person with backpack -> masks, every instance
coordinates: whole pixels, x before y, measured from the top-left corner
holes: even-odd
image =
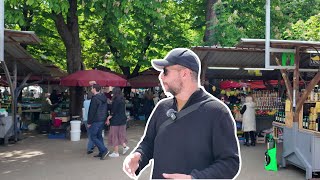
[[[152,179],[227,179],[235,178],[239,174],[241,162],[238,140],[236,136],[236,131],[235,122],[230,111],[225,104],[204,90],[200,83],[200,69],[201,65],[198,57],[192,50],[185,48],[176,48],[169,52],[167,56],[162,60],[153,60],[152,64],[154,68],[161,72],[159,77],[164,91],[173,95],[160,101],[155,108],[152,113],[147,124],[144,135],[138,145],[131,154],[126,157],[123,164],[123,170],[129,177],[134,178],[140,175],[142,170],[153,160],[154,164],[152,171]]]

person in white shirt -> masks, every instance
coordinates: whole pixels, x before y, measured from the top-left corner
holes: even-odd
[[[88,141],[87,146],[87,154],[89,154],[93,153],[94,145],[93,141],[92,140],[90,134],[90,130],[89,132],[87,124],[88,118],[88,113],[91,101],[92,95],[93,94],[89,93],[86,96],[86,98],[83,103],[83,122],[85,125],[87,132]]]

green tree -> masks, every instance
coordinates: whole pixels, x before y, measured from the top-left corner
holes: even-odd
[[[91,4],[90,12],[95,16],[86,17],[88,22],[87,40],[94,36],[100,38],[96,38],[90,43],[95,45],[90,48],[95,52],[100,52],[97,54],[100,63],[104,63],[105,58],[105,54],[110,53],[108,65],[118,65],[119,69],[128,77],[136,76],[141,68],[146,68],[150,67],[150,59],[162,57],[166,52],[174,47],[181,47],[179,46],[189,47],[192,43],[192,39],[197,38],[188,20],[192,17],[189,12],[184,11],[185,7],[174,1],[165,1],[157,0],[153,1],[145,0],[136,1],[128,0],[126,1],[100,1]]]
[[[60,1],[52,0],[43,1],[31,0],[11,0],[6,2],[6,6],[8,9],[8,13],[6,13],[6,18],[10,24],[11,21],[17,23],[21,27],[28,27],[24,30],[29,30],[32,22],[33,22],[33,12],[40,11],[36,13],[41,13],[42,16],[51,18],[54,22],[56,28],[65,47],[66,56],[67,62],[67,69],[68,73],[72,73],[84,68],[81,57],[81,46],[79,34],[78,11],[78,4],[77,0]],[[71,114],[80,114],[81,109],[76,106],[82,103],[82,88],[77,87],[75,88],[70,88],[71,98]],[[19,13],[19,10],[23,12],[23,14]]]
[[[316,14],[318,15],[312,16],[309,19],[304,22],[303,20],[299,20],[299,21],[295,23],[283,33],[283,38],[286,39],[295,40],[314,41],[320,41],[320,14]]]
[[[220,0],[214,5],[218,20],[218,23],[213,26],[215,33],[212,39],[212,41],[224,46],[234,46],[238,42],[240,38],[265,38],[265,0],[228,0],[222,1]],[[316,0],[304,1],[306,0],[273,0],[271,3],[271,38],[278,39],[282,37],[282,33],[288,28],[291,27],[291,23],[295,23],[300,19],[305,20],[319,12],[320,8],[320,1]]]

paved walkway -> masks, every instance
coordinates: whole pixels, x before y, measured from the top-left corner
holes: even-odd
[[[97,180],[104,179],[115,179],[124,180],[129,179],[122,170],[122,163],[125,157],[123,154],[118,158],[108,158],[102,161],[93,157],[93,155],[87,155],[85,147],[87,138],[83,137],[79,142],[72,142],[68,140],[54,139],[48,139],[45,135],[35,134],[29,134],[26,135],[27,138],[17,143],[6,146],[0,146],[0,180],[16,180],[20,179],[27,180],[82,180],[93,179]],[[284,169],[281,169],[277,172],[269,172],[264,170],[264,153],[266,148],[266,144],[259,144],[255,147],[247,147],[241,146],[242,162],[242,169],[240,174],[237,179],[244,180],[253,180],[257,179],[262,180],[273,180],[277,179],[300,180],[305,178],[304,171],[292,166]],[[135,124],[128,129],[128,143],[131,148],[135,147],[140,138],[143,133],[144,126]],[[140,178],[141,180],[149,179],[150,169],[149,167]]]

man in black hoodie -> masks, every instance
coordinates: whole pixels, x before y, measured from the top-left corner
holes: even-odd
[[[92,87],[91,91],[94,95],[91,100],[88,113],[88,120],[87,122],[91,137],[93,143],[97,146],[99,150],[99,154],[94,157],[100,157],[101,161],[105,159],[109,153],[109,152],[105,145],[104,146],[104,141],[102,135],[102,133],[104,126],[105,121],[108,115],[107,112],[107,100],[106,96],[102,93],[100,93],[101,88],[99,84],[94,84]]]
[[[236,136],[236,129],[234,120],[230,111],[227,106],[204,90],[200,83],[199,77],[200,67],[200,61],[197,55],[189,49],[183,48],[178,48],[173,50],[162,60],[153,60],[152,64],[155,69],[162,71],[159,77],[163,88],[167,93],[171,93],[174,97],[170,97],[160,101],[153,111],[142,139],[135,150],[126,158],[123,164],[123,169],[129,177],[134,178],[149,164],[153,158],[154,162],[152,178],[157,179],[167,178],[168,179],[231,179],[236,177],[239,172],[241,164],[239,148],[239,143]]]

